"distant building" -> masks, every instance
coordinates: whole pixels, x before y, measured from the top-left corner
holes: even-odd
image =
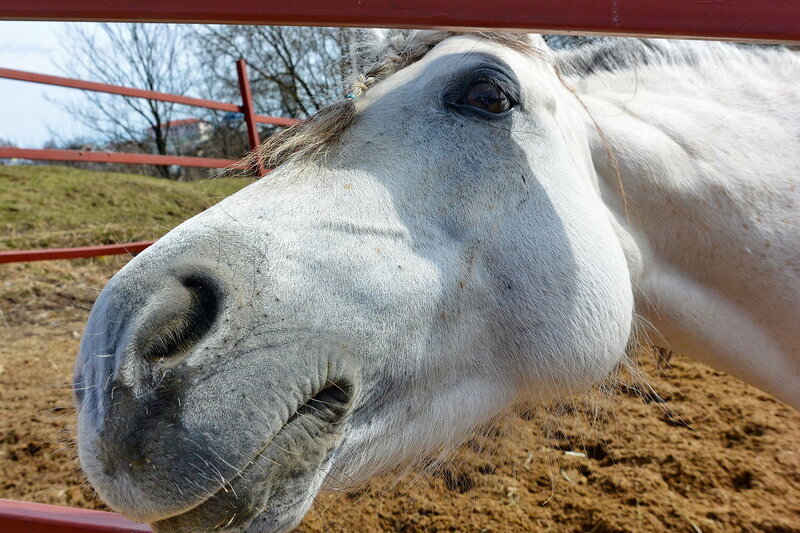
[[[188,148],[192,148],[210,138],[213,131],[213,126],[209,122],[195,118],[185,118],[187,119],[173,120],[161,126],[167,132],[168,138],[168,149],[171,151],[182,151]],[[152,128],[148,128],[148,138],[151,140],[155,139],[155,130]]]
[[[221,122],[225,126],[233,128],[237,128],[244,123],[244,114],[240,112],[227,112],[223,117]]]
[[[33,162],[29,160],[25,160],[18,158],[0,158],[0,165],[13,165],[30,164]],[[4,139],[0,138],[0,148],[16,148],[16,145],[13,143]]]

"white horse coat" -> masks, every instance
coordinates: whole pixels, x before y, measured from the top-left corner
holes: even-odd
[[[91,483],[109,505],[162,531],[231,530],[284,531],[298,523],[322,487],[349,486],[398,463],[411,461],[457,439],[517,402],[565,398],[600,382],[621,363],[637,328],[656,343],[725,370],[800,408],[800,352],[795,341],[800,303],[800,61],[791,51],[718,44],[621,41],[555,54],[537,37],[419,32],[394,40],[350,96],[269,147],[289,160],[270,175],[178,227],[118,273],[98,298],[87,326],[75,372],[81,463]]]

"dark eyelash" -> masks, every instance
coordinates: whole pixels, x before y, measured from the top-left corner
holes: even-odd
[[[479,83],[487,83],[494,86],[505,94],[511,108],[520,108],[520,88],[513,73],[507,73],[491,65],[481,65],[462,72],[458,79],[452,81],[449,89],[443,94],[443,104],[461,112],[478,113],[478,110],[470,109],[464,102],[464,98],[472,86]],[[484,118],[496,118],[506,115],[491,115],[487,114]]]
[[[518,105],[517,97],[515,97],[512,91],[508,86],[508,84],[503,82],[503,80],[493,77],[485,75],[480,75],[467,85],[467,89],[479,83],[488,83],[493,85],[501,91],[507,98],[512,108]],[[462,99],[466,96],[466,92]]]
[[[508,89],[505,83],[501,80],[494,77],[483,74],[477,77],[470,82],[467,87],[473,86],[479,83],[488,83],[498,88],[504,92],[508,94]]]
[[[517,92],[505,78],[506,77],[499,73],[495,76],[481,73],[471,80],[466,86],[468,88],[478,83],[490,83],[502,91],[513,105],[518,104],[518,99]]]

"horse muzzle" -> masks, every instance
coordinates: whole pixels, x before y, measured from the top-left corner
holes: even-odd
[[[203,262],[146,260],[144,253],[115,276],[96,301],[84,334],[74,376],[75,395],[78,406],[78,443],[80,462],[92,486],[110,506],[136,520],[154,523],[156,531],[189,531],[219,529],[274,531],[293,526],[304,514],[325,479],[332,457],[343,436],[359,390],[358,368],[342,343],[324,337],[282,329],[280,318],[259,314],[261,300],[243,288],[241,276]]]

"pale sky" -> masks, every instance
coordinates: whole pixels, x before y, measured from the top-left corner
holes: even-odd
[[[47,98],[55,100],[66,100],[80,97],[81,91],[10,80],[0,78],[0,138],[7,139],[22,147],[38,148],[51,137],[50,129],[56,132],[64,139],[86,134],[91,138],[91,133],[78,124]],[[59,33],[66,23],[54,22],[12,22],[0,21],[0,67],[57,75],[63,75],[56,66],[63,59],[64,54],[59,45]]]

